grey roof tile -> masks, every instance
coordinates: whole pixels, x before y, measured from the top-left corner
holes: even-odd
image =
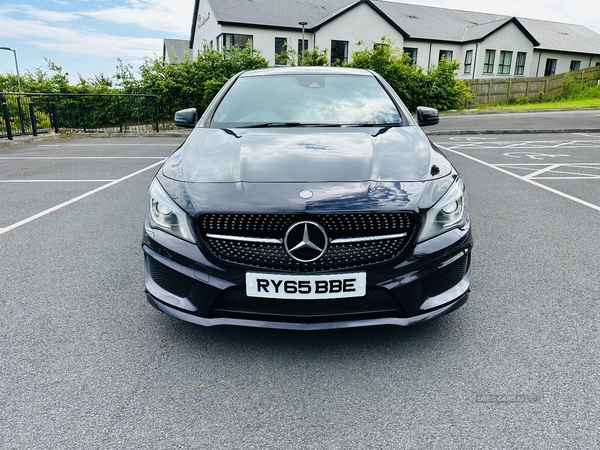
[[[581,25],[563,23],[546,21],[523,18],[517,18],[522,24],[540,43],[539,49],[583,53],[600,54],[600,35]]]
[[[374,0],[372,1],[376,5],[414,39],[462,42],[467,27],[495,21],[508,18],[507,16],[442,8]]]
[[[480,40],[484,38],[491,33],[511,20],[510,18],[503,18],[495,21],[467,27],[463,36],[463,42],[468,42],[473,41]]]
[[[410,36],[409,39],[419,39],[432,41],[463,42],[481,39],[510,20],[510,16],[408,4],[382,0],[371,0],[373,4]],[[208,0],[218,21],[233,23],[284,28],[300,28],[297,22],[304,21],[309,24],[305,28],[317,27],[334,17],[340,12],[361,0]],[[519,23],[540,43],[540,49],[574,52],[600,54],[600,35],[580,25],[552,22],[533,19],[518,18]]]
[[[168,53],[170,62],[174,62],[181,61],[185,60],[185,53],[191,51],[189,47],[189,40],[173,39],[164,39],[163,46],[163,57],[164,59]]]
[[[286,28],[300,28],[297,22],[304,21],[308,23],[307,27],[313,26],[332,13],[352,4],[356,1],[344,0],[218,0],[210,2],[212,8],[218,21],[222,22],[243,23],[256,25],[271,26]]]

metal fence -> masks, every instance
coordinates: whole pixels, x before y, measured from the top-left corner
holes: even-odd
[[[512,100],[517,101],[522,98],[531,101],[536,101],[552,99],[557,96],[563,91],[564,83],[564,78],[568,74],[576,81],[587,82],[593,85],[597,83],[600,78],[600,66],[588,68],[547,77],[510,78],[477,79],[464,81],[470,87],[473,97],[466,106],[476,106],[486,104],[495,104],[508,102]]]
[[[37,135],[41,133],[66,131],[87,133],[94,132],[159,132],[157,97],[152,95],[110,94],[60,94],[38,93],[8,93],[0,92],[0,137],[12,140],[14,136],[25,135]]]

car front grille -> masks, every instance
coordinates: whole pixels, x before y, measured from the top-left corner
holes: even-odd
[[[402,311],[397,300],[387,289],[375,287],[368,288],[365,297],[337,299],[304,299],[300,300],[259,298],[247,296],[244,288],[235,287],[227,290],[222,293],[212,307],[211,316],[216,317],[256,318],[263,317],[267,320],[273,320],[275,315],[279,320],[290,321],[298,320],[303,321],[312,318],[322,318],[326,316],[339,320],[354,318],[359,315],[364,316],[383,314],[387,315],[391,313],[401,315]]]
[[[286,271],[297,271],[302,272],[339,270],[362,267],[391,260],[400,254],[413,234],[415,227],[415,218],[413,213],[355,213],[351,214],[280,215],[274,214],[208,214],[200,216],[197,223],[200,232],[208,248],[215,256],[224,261],[250,267]],[[287,230],[294,224],[306,220],[314,222],[323,227],[330,242],[326,252],[317,260],[310,262],[299,261],[291,257],[286,250],[283,243]],[[349,238],[350,242],[342,241]]]

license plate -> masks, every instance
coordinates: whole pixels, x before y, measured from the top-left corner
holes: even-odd
[[[324,275],[280,275],[248,272],[246,276],[246,292],[248,297],[254,297],[288,299],[323,299],[340,298],[361,297],[366,294],[366,272]]]

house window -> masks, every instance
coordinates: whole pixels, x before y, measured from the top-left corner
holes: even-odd
[[[348,61],[348,41],[344,41],[332,40],[331,43],[331,66],[338,66]]]
[[[253,38],[252,35],[230,34],[222,34],[222,44],[221,49],[225,50],[229,50],[233,47],[244,48],[248,42],[252,48],[252,42]]]
[[[453,51],[447,50],[440,50],[439,55],[439,61],[441,61],[444,57],[447,61],[451,61],[453,58]]]
[[[517,55],[515,65],[515,69],[514,74],[517,75],[524,75],[525,64],[526,60],[526,53],[524,52],[518,52]]]
[[[572,60],[570,63],[570,71],[575,71],[580,69],[580,67],[581,61]]]
[[[498,69],[498,74],[510,74],[511,63],[512,61],[512,56],[513,52],[507,51],[501,51],[500,54]]]
[[[275,65],[287,65],[288,61],[287,50],[287,39],[280,37],[275,37]]]
[[[493,73],[495,56],[496,51],[494,50],[486,50],[485,53],[484,62],[483,73]]]
[[[467,50],[465,54],[464,67],[464,73],[466,74],[471,73],[472,68],[473,50]]]
[[[304,48],[302,48],[302,39],[298,39],[298,55],[301,56],[303,52],[304,49],[304,51],[308,50],[308,40],[306,39],[304,39]]]
[[[416,63],[417,58],[418,50],[417,48],[412,48],[404,47],[403,50],[404,53],[408,53],[410,58],[410,63],[411,65]]]
[[[546,64],[545,69],[544,76],[551,76],[555,74],[556,70],[557,59],[550,59],[550,58],[546,60]]]

